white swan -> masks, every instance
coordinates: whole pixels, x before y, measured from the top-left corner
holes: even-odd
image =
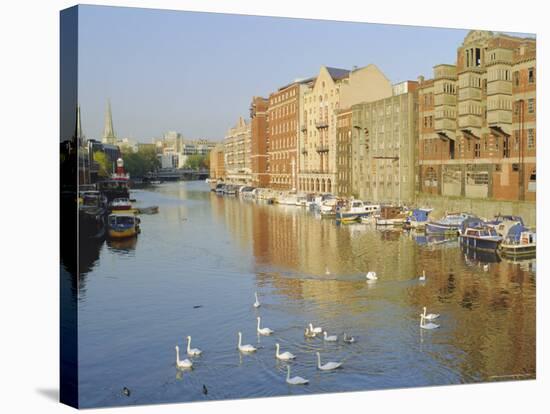
[[[288,352],[279,353],[280,347],[279,343],[276,343],[276,358],[282,360],[291,360],[297,358],[292,353]]]
[[[203,351],[197,348],[192,348],[190,347],[191,343],[191,336],[187,336],[187,342],[188,340],[187,347],[187,354],[190,356],[197,356],[201,355],[202,352]]]
[[[440,325],[430,322],[426,324],[425,322],[424,324],[424,315],[422,314],[421,313],[420,328],[425,329],[432,330],[430,329],[435,329],[440,327]]]
[[[310,323],[309,326],[310,332],[312,332],[316,334],[321,333],[323,332],[322,327],[313,327],[312,323]]]
[[[423,314],[420,315],[423,316],[424,319],[430,321],[436,319],[441,315],[439,314],[433,314],[435,313],[426,314],[426,307],[423,307]]]
[[[257,350],[255,347],[249,344],[243,345],[241,344],[242,340],[242,333],[240,332],[238,332],[239,341],[238,342],[238,347],[239,351],[247,353],[254,352]]]
[[[323,332],[324,336],[324,340],[330,342],[336,342],[338,339],[339,338],[335,335],[331,335],[329,336],[326,331]]]
[[[366,279],[369,280],[378,280],[378,278],[376,272],[372,271],[369,271],[366,275]]]
[[[258,296],[256,291],[255,294],[255,301],[253,305],[256,308],[260,307],[261,305],[258,299]]]
[[[274,331],[271,329],[266,327],[262,328],[260,328],[261,318],[259,317],[257,317],[257,330],[258,334],[263,335],[271,335]]]
[[[305,329],[304,336],[308,338],[312,338],[316,337],[316,333],[309,330],[310,329],[306,327]]]
[[[347,337],[347,335],[348,334],[344,333],[343,341],[347,343],[353,343],[355,342],[355,338],[353,336]]]
[[[179,355],[179,348],[176,344],[175,348],[176,352],[176,364],[177,368],[184,369],[188,369],[192,368],[193,364],[189,359],[180,360]]]
[[[329,272],[328,266],[326,266],[325,273],[326,275],[330,275],[330,270]]]
[[[483,269],[486,273],[489,269],[489,264],[485,264],[483,267]]]
[[[324,371],[333,370],[338,368],[342,365],[341,363],[333,362],[328,362],[322,365],[321,364],[320,353],[316,351],[318,365],[317,363],[317,368]]]
[[[287,366],[287,373],[286,382],[291,385],[304,385],[309,383],[309,381],[299,376],[296,376],[291,378],[290,375],[290,366]]]
[[[426,280],[426,276],[425,271],[424,269],[421,276],[419,276],[419,281],[424,281]]]

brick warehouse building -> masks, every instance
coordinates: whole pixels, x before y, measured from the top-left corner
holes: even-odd
[[[306,84],[312,80],[307,79],[294,82],[281,88],[269,95],[269,107],[268,111],[269,125],[269,169],[270,179],[269,186],[274,189],[283,190],[292,190],[297,188],[298,156],[298,142],[300,131],[300,103]]]
[[[250,161],[251,173],[251,185],[258,187],[265,187],[269,185],[268,162],[268,132],[267,119],[268,99],[260,97],[253,97],[250,108],[251,140],[251,157]]]
[[[419,79],[419,137],[418,146],[419,162],[417,186],[420,193],[482,199],[536,201],[536,39],[516,37],[484,31],[470,31],[457,51],[457,65],[442,64],[435,66],[433,79],[427,80]]]

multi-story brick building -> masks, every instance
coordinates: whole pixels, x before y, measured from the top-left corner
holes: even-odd
[[[365,67],[351,70],[333,68],[322,66],[318,75],[305,91],[300,105],[302,113],[302,123],[300,127],[301,132],[298,146],[300,150],[298,178],[298,190],[316,192],[335,192],[337,178],[336,151],[337,144],[336,133],[336,120],[335,111],[344,108],[348,108],[355,103],[372,101],[391,96],[392,92],[391,83],[375,65],[369,65]]]
[[[269,147],[268,152],[269,158],[270,188],[285,190],[297,190],[298,162],[298,142],[300,134],[300,102],[307,85],[313,79],[306,79],[293,82],[280,88],[269,96]]]
[[[536,197],[536,71],[536,40],[483,31],[471,31],[457,50],[457,65],[438,65],[434,67],[434,79],[422,80],[419,87],[419,192],[437,195],[504,200],[521,200],[534,201]]]
[[[393,85],[391,97],[371,102],[356,104],[351,107],[353,128],[351,142],[351,194],[362,199],[377,202],[409,203],[415,200],[415,175],[418,113],[417,92],[418,82],[406,81]]]
[[[209,178],[219,180],[225,180],[224,151],[224,145],[221,143],[219,143],[211,150],[209,155],[210,159],[210,173]]]
[[[336,157],[337,176],[336,185],[336,194],[340,196],[348,197],[352,195],[352,182],[351,178],[352,174],[352,166],[351,162],[352,156],[352,112],[351,108],[338,110],[336,114],[337,132]]]
[[[240,117],[235,127],[231,128],[224,140],[224,148],[225,158],[224,162],[225,168],[226,178],[228,182],[238,184],[251,184],[251,124]]]
[[[251,184],[256,187],[265,187],[269,184],[268,161],[268,155],[267,151],[269,138],[268,133],[267,119],[268,99],[260,97],[253,97],[250,108],[251,128],[251,158],[250,162],[251,168]]]

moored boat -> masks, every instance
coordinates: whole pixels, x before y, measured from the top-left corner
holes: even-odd
[[[469,217],[461,223],[460,238],[462,244],[469,248],[487,251],[496,251],[502,240],[502,236],[499,235],[493,227],[487,225],[480,219],[476,217]]]
[[[408,213],[403,211],[402,207],[385,205],[380,207],[380,214],[376,218],[376,226],[400,226],[404,224],[408,216]]]
[[[351,199],[346,205],[336,208],[336,216],[337,220],[346,221],[355,221],[360,219],[363,217],[368,217],[374,214],[379,211],[380,207],[379,205],[369,204],[359,200]]]
[[[412,210],[412,211],[407,220],[407,224],[410,228],[415,229],[424,229],[428,221],[429,215],[433,209],[429,208],[416,208]]]
[[[463,213],[448,213],[446,216],[439,220],[435,221],[428,221],[425,226],[427,234],[451,234],[455,235],[459,233],[460,226],[470,215]]]
[[[130,201],[129,198],[125,198],[121,197],[113,199],[109,205],[109,206],[112,211],[127,211],[132,210],[132,206]]]
[[[516,258],[530,258],[536,256],[536,232],[532,231],[524,226],[523,224],[517,223],[510,228],[499,247],[500,254],[505,257]]]
[[[123,238],[135,237],[140,231],[139,224],[140,220],[136,215],[132,214],[113,213],[108,218],[108,234],[110,238],[118,239]]]

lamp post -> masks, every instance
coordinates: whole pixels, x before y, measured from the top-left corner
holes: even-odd
[[[519,108],[519,122],[520,126],[519,135],[519,147],[518,162],[519,166],[518,177],[519,185],[518,192],[519,190],[518,199],[524,202],[525,196],[525,191],[524,184],[525,186],[524,173],[524,142],[524,106],[525,102],[523,98],[517,101]]]

